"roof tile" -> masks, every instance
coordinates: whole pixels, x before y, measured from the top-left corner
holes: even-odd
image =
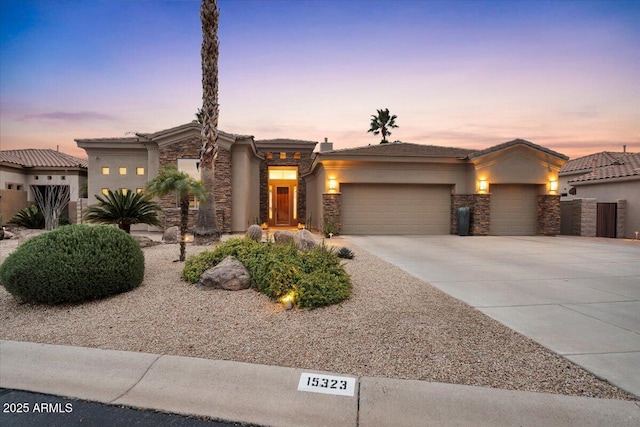
[[[85,168],[89,167],[87,159],[78,158],[73,156],[50,149],[23,149],[21,150],[6,150],[0,151],[0,161],[19,165],[25,167],[63,167],[72,168],[76,167]]]

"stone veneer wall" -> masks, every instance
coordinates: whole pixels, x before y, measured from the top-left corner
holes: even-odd
[[[341,218],[341,193],[323,193],[322,197],[323,205],[323,221],[332,220],[336,227],[338,234],[340,234],[342,225]],[[322,224],[318,224],[319,229]],[[322,225],[323,230],[324,232],[324,228]]]
[[[216,213],[218,225],[220,229],[223,233],[231,233],[232,209],[232,195],[231,152],[220,148],[215,163],[215,186],[216,208]]]
[[[542,235],[555,235],[560,234],[561,225],[560,202],[560,196],[556,195],[538,195],[537,202],[537,234]]]
[[[287,152],[287,159],[282,159],[278,158],[279,152],[273,152],[273,159],[267,159],[260,164],[260,223],[268,222],[268,166],[281,166],[298,167],[298,195],[297,214],[298,222],[305,224],[307,219],[306,204],[306,180],[300,176],[309,172],[312,163],[311,152],[306,153],[302,152],[300,159],[294,159],[294,152]]]
[[[216,183],[214,191],[216,198],[216,209],[218,225],[221,231],[227,233],[231,231],[231,152],[220,148],[215,165],[215,177]],[[171,166],[177,167],[177,159],[197,159],[200,155],[201,140],[198,136],[159,149],[159,163],[160,168]],[[170,194],[161,199],[162,212],[159,216],[163,229],[180,224],[180,213],[176,203],[176,195]],[[190,209],[189,218],[189,229],[194,228],[197,218],[198,209]]]
[[[490,194],[453,194],[451,202],[451,222],[450,234],[458,234],[457,208],[462,207],[468,207],[470,210],[470,218],[469,235],[488,235],[490,228]]]
[[[624,238],[625,236],[626,215],[627,209],[627,200],[616,200],[617,204],[616,233],[616,238]]]
[[[574,204],[574,229],[575,235],[589,237],[596,237],[597,215],[597,203],[596,199],[573,199]]]

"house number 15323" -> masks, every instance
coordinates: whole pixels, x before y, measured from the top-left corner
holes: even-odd
[[[309,373],[302,373],[299,381],[298,388],[299,391],[315,392],[317,393],[343,395],[348,396],[353,396],[355,387],[355,378]]]

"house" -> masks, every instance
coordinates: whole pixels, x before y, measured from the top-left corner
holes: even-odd
[[[22,209],[36,203],[33,190],[53,185],[63,185],[69,187],[70,199],[66,210],[62,214],[62,218],[68,218],[71,223],[78,222],[77,211],[81,198],[85,197],[87,178],[87,160],[79,158],[51,149],[23,149],[19,150],[0,150],[0,211],[6,224],[15,213]]]
[[[601,152],[571,160],[563,166],[559,174],[561,193],[561,209],[562,213],[561,234],[602,237],[637,238],[637,232],[640,232],[640,153],[625,152]]]
[[[221,230],[228,233],[243,232],[254,222],[285,227],[308,223],[312,228],[346,234],[448,234],[457,232],[457,207],[469,207],[471,212],[470,233],[478,235],[498,234],[507,235],[557,234],[560,230],[559,197],[557,193],[558,172],[568,157],[519,138],[481,151],[397,142],[387,144],[336,150],[325,140],[315,152],[318,142],[288,139],[256,140],[251,136],[219,132],[219,153],[215,164],[217,218]],[[193,122],[158,132],[121,138],[76,139],[78,146],[86,150],[89,163],[89,198],[108,190],[142,191],[144,184],[156,176],[161,167],[172,166],[197,176],[200,141],[200,124]],[[178,224],[179,210],[175,197],[167,196],[161,201],[163,208],[162,227]],[[192,225],[197,213],[197,200],[193,200],[190,220]]]

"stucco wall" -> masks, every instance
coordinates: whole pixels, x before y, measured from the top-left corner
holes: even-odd
[[[476,181],[483,179],[487,180],[489,187],[488,191],[491,192],[490,184],[543,184],[545,189],[544,194],[550,194],[550,180],[558,180],[558,173],[565,161],[549,156],[544,153],[520,146],[516,146],[506,151],[498,151],[474,161],[476,172]]]
[[[141,149],[120,150],[118,149],[86,149],[88,155],[89,165],[88,169],[89,173],[88,180],[88,197],[90,205],[96,203],[95,194],[102,194],[102,189],[107,188],[113,191],[124,188],[134,191],[138,188],[144,188],[148,179],[148,163],[147,150],[143,148]],[[144,167],[144,175],[137,175],[135,170],[139,167]],[[127,167],[127,175],[119,174],[119,167]],[[109,167],[109,175],[102,174],[102,167]]]

